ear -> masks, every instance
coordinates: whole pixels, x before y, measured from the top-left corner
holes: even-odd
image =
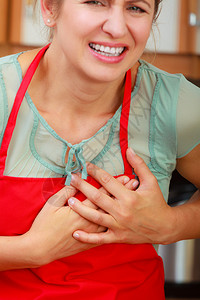
[[[53,5],[51,0],[40,0],[41,10],[42,15],[45,25],[49,27],[53,27],[56,25],[55,18],[56,20],[55,15],[53,8]]]

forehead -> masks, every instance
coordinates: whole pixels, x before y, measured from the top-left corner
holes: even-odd
[[[153,3],[154,5],[155,0],[131,0],[133,1],[130,0],[130,2],[133,2],[135,4],[144,4],[150,7],[152,7]]]
[[[131,2],[136,5],[139,4],[137,5],[141,4],[144,4],[150,7],[152,7],[152,5],[154,5],[156,1],[154,0],[105,0],[103,1],[114,2]],[[51,2],[58,5],[58,6],[62,4],[62,2],[70,2],[73,0],[56,0],[58,1],[53,1]],[[82,2],[82,0],[75,0],[75,2]]]
[[[111,4],[117,4],[124,5],[128,3],[129,5],[136,6],[140,7],[145,10],[146,9],[151,11],[154,12],[155,8],[155,0],[56,0],[57,5],[59,2],[59,8],[61,8],[61,6],[64,2],[67,5],[73,4],[77,4],[88,3],[92,1],[95,2],[95,1],[98,2],[106,3],[106,2]]]

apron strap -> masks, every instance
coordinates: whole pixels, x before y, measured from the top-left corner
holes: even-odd
[[[41,59],[48,48],[50,44],[48,44],[39,51],[33,60],[28,69],[22,81],[15,98],[14,102],[3,137],[2,144],[0,150],[0,176],[3,176],[7,155],[8,149],[16,123],[18,112],[30,82]],[[124,164],[124,172],[128,175],[132,175],[132,168],[129,164],[126,158],[126,151],[128,147],[128,124],[130,107],[131,97],[131,70],[128,70],[126,76],[125,88],[120,121],[120,142],[121,152]]]
[[[129,69],[126,74],[125,88],[123,101],[122,105],[122,109],[120,121],[120,142],[121,152],[124,164],[124,173],[127,175],[132,175],[133,173],[132,167],[130,165],[127,160],[126,155],[126,151],[128,147],[128,126],[130,109],[131,97],[131,88],[132,84],[131,77],[131,70]]]
[[[18,112],[24,97],[30,82],[41,59],[45,52],[48,48],[50,44],[48,44],[39,51],[33,60],[28,69],[22,81],[15,98],[14,102],[8,121],[7,126],[5,130],[0,151],[0,176],[2,176],[4,172],[6,159],[7,157],[7,153],[10,142],[15,126],[17,118]]]

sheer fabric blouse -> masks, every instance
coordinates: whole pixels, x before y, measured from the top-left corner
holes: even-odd
[[[143,158],[153,174],[156,176],[163,194],[167,202],[169,184],[172,172],[176,166],[176,159],[184,156],[200,143],[200,89],[188,82],[183,76],[178,74],[172,75],[156,68],[150,64],[141,60],[135,87],[132,93],[128,132],[129,132],[129,146],[133,148],[136,153]],[[120,150],[119,139],[119,124],[121,112],[121,107],[117,110],[112,118],[92,137],[76,145],[72,145],[63,139],[53,130],[39,113],[27,91],[20,108],[14,133],[9,148],[4,175],[18,177],[62,177],[81,170],[86,161],[90,161],[113,175],[123,174],[123,163]],[[0,144],[2,139],[15,96],[22,79],[22,72],[18,60],[16,60],[21,53],[9,56],[0,59]],[[71,150],[67,164],[65,160],[66,152]],[[76,155],[76,163],[72,158]]]

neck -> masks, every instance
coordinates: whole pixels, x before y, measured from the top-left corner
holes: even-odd
[[[63,58],[61,54],[60,57],[54,47],[50,47],[45,54],[36,72],[36,76],[32,79],[38,82],[43,82],[43,85],[39,85],[39,90],[36,92],[41,95],[45,102],[45,106],[48,103],[49,110],[54,110],[69,114],[77,115],[88,115],[92,116],[111,115],[116,111],[122,102],[124,89],[124,81],[125,73],[119,78],[111,82],[101,82],[87,77],[77,73],[76,68],[72,68],[67,63],[66,58]],[[137,73],[137,65],[132,72],[132,77],[135,78]],[[54,63],[58,60],[58,64]],[[135,80],[133,78],[133,86]],[[59,57],[59,60],[55,59]]]
[[[46,53],[38,69],[41,79],[45,80],[47,86],[52,88],[46,88],[46,98],[56,102],[57,107],[62,106],[62,108],[66,107],[72,111],[82,113],[86,113],[90,112],[90,114],[95,113],[103,114],[107,112],[110,113],[115,112],[121,103],[123,98],[124,74],[119,78],[111,82],[101,82],[87,77],[77,72],[76,69],[68,65],[65,58],[59,60],[59,64],[55,64],[56,59],[55,58],[54,49],[50,47]]]

